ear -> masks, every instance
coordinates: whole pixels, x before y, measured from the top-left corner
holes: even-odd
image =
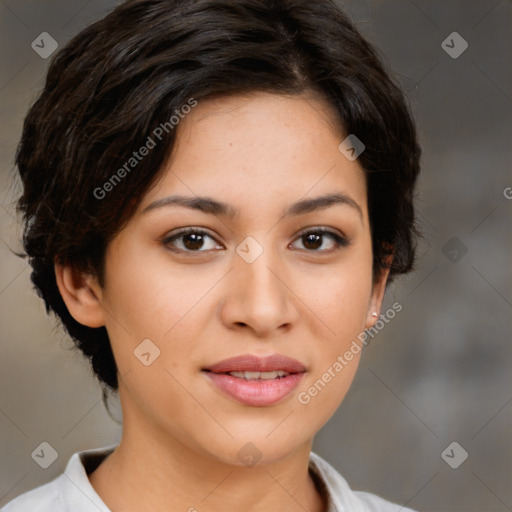
[[[390,270],[391,269],[387,267],[382,269],[378,276],[375,277],[366,320],[365,329],[367,329],[373,326],[379,318],[383,299],[386,288],[386,285]],[[388,258],[387,265],[391,263]],[[372,314],[376,312],[376,315]]]
[[[63,265],[55,263],[54,268],[58,287],[62,297],[70,313],[76,321],[89,327],[100,327],[105,325],[105,317],[104,310],[100,303],[101,299],[101,288],[93,276],[79,271],[70,265]]]

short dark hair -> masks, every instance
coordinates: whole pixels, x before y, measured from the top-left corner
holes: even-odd
[[[78,348],[89,358],[99,382],[118,389],[117,370],[106,328],[93,328],[80,324],[70,314],[57,287],[54,266],[56,261],[96,275],[102,286],[106,245],[132,216],[149,187],[154,184],[173,148],[176,134],[168,121],[192,101],[258,91],[284,94],[319,93],[331,105],[347,135],[354,134],[366,145],[358,160],[366,174],[373,253],[374,276],[389,265],[390,278],[412,270],[417,236],[413,203],[414,189],[420,166],[420,149],[409,104],[397,81],[387,72],[377,50],[359,32],[333,0],[134,0],[123,2],[107,16],[85,28],[53,56],[43,90],[27,114],[15,160],[25,189],[17,204],[24,221],[23,245],[32,267],[31,280],[49,310],[58,315]],[[128,173],[127,162],[160,125],[162,140]],[[122,180],[113,181],[114,173],[123,174]],[[108,188],[108,200],[99,198]],[[391,264],[385,259],[392,254]]]

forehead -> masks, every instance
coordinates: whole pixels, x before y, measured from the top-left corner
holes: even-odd
[[[299,199],[339,192],[348,196],[360,205],[361,210],[366,210],[366,182],[363,170],[357,162],[348,160],[337,148],[345,136],[332,108],[320,98],[312,96],[285,96],[266,93],[251,93],[250,95],[234,96],[202,101],[179,122],[176,144],[159,180],[142,201],[140,210],[169,194],[185,194],[189,196],[212,196],[232,205],[240,212],[252,207],[252,212],[268,209],[273,205],[280,205],[295,202]]]

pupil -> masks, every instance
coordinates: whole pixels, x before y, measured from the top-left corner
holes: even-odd
[[[321,246],[321,235],[313,234],[310,234],[306,235],[306,243],[304,244],[308,249],[308,244],[312,243],[314,247],[309,246],[309,248],[317,248]]]
[[[189,234],[184,237],[184,244],[187,248],[188,249],[192,250],[193,249],[197,249],[201,248],[203,242],[202,239],[202,235],[198,234]],[[187,244],[187,240],[191,240],[192,238],[192,244],[188,243]]]

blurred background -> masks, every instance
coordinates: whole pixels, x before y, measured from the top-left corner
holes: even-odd
[[[512,347],[511,343],[512,277],[511,265],[512,231],[512,2],[505,0],[352,0],[339,2],[365,36],[376,44],[408,94],[419,129],[423,155],[417,207],[425,239],[421,241],[416,272],[390,286],[382,312],[398,301],[403,307],[372,341],[364,353],[359,372],[343,404],[315,438],[314,451],[331,463],[355,489],[366,490],[420,511],[512,511]],[[0,505],[60,475],[73,452],[118,443],[122,428],[103,409],[100,386],[93,378],[88,366],[30,287],[30,267],[10,251],[20,249],[20,231],[14,208],[20,185],[14,180],[13,161],[24,115],[42,87],[49,60],[43,56],[55,44],[46,38],[45,49],[31,46],[45,31],[61,46],[88,24],[102,17],[118,3],[110,0],[0,0],[0,326]],[[30,455],[44,441],[58,452],[58,459],[47,469],[40,468]],[[114,418],[121,419],[119,405],[113,396],[110,401]]]

